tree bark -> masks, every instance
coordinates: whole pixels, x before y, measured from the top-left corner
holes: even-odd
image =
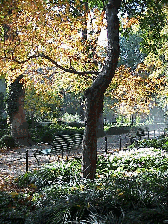
[[[27,124],[25,112],[24,107],[24,102],[25,92],[23,87],[23,83],[20,83],[20,81],[23,77],[23,75],[21,75],[11,84],[10,89],[9,97],[8,102],[8,111],[10,119],[11,127],[11,134],[14,138],[17,143],[22,145],[29,146],[30,146],[32,142],[31,142],[29,133],[28,128],[28,124]]]
[[[95,92],[91,92],[86,98],[85,103],[86,108],[85,121],[85,130],[83,142],[83,177],[91,179],[94,179],[95,174],[96,170],[97,154],[97,126],[100,113],[101,114],[103,107],[103,102],[104,94],[99,93],[95,94]],[[96,99],[95,100],[95,95],[97,95]]]
[[[97,137],[100,138],[98,137],[103,137],[105,135],[104,130],[104,122],[103,115],[103,111],[102,111],[99,116],[97,126]]]
[[[85,108],[86,106],[85,113],[85,129],[83,143],[83,178],[94,179],[96,171],[97,153],[97,126],[98,120],[103,110],[103,104],[104,94],[114,76],[118,61],[119,53],[119,20],[117,14],[118,14],[118,10],[121,4],[121,0],[110,0],[107,5],[107,9],[106,13],[107,17],[107,34],[108,42],[107,57],[102,71],[96,79],[92,84],[85,92]]]

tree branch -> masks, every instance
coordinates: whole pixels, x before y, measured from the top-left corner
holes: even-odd
[[[19,64],[23,64],[34,58],[38,58],[40,56],[34,55],[31,56],[26,59],[27,60],[20,61],[13,57],[11,58],[6,56],[2,58],[0,58],[0,60],[5,60],[5,59],[13,61]]]
[[[57,62],[47,55],[46,55],[42,53],[43,54],[39,54],[39,56],[48,60],[53,63],[57,67],[66,72],[67,72],[80,75],[93,74],[98,75],[99,73],[100,72],[92,71],[88,71],[80,72],[76,70],[73,68],[65,68],[57,63]]]
[[[0,60],[5,59],[11,60],[19,64],[23,64],[34,58],[36,58],[40,57],[46,59],[52,63],[58,68],[66,72],[80,75],[84,75],[91,74],[97,75],[100,73],[96,71],[85,71],[81,72],[76,70],[73,68],[66,68],[58,64],[57,62],[47,55],[46,55],[43,53],[37,55],[33,55],[27,58],[26,60],[20,61],[14,58],[12,58],[12,59],[8,57],[0,58]]]
[[[119,27],[118,10],[120,6],[122,0],[109,0],[109,2],[107,5],[106,15],[107,17],[107,34],[108,42],[107,55],[105,63],[103,68],[101,72],[94,81],[91,86],[86,89],[85,92],[85,96],[86,96],[92,93],[92,97],[93,99],[93,94],[96,98],[99,92],[104,94],[109,85],[110,85],[111,81],[115,74],[115,69],[116,71],[119,55]]]

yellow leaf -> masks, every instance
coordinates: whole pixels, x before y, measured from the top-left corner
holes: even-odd
[[[29,186],[30,188],[37,189],[37,186],[34,184],[30,184]]]
[[[15,192],[11,192],[10,194],[13,198],[17,196],[19,193]]]

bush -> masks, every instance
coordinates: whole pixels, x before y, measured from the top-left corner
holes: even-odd
[[[72,127],[80,128],[84,127],[84,124],[82,123],[74,122],[70,122],[68,125]]]
[[[157,149],[160,149],[168,151],[168,139],[167,137],[163,137],[161,138],[149,139],[145,139],[138,141],[137,141],[128,147],[132,148],[136,147],[141,148],[139,147],[143,148],[148,147],[153,147]]]
[[[43,135],[41,139],[41,142],[47,143],[51,143],[54,139],[54,135],[52,131],[51,129],[51,131],[47,130]]]
[[[42,142],[48,143],[52,142],[55,136],[55,135],[60,134],[67,134],[82,133],[84,132],[84,128],[79,125],[79,127],[74,126],[74,127],[68,125],[64,123],[61,125],[60,126],[57,122],[56,124],[51,124],[48,126],[39,126],[33,129],[29,129],[30,135],[32,136],[32,140],[37,143]]]
[[[5,135],[0,139],[0,143],[1,147],[6,146],[8,148],[14,148],[16,146],[15,139],[10,135]]]
[[[114,127],[110,127],[106,132],[106,134],[111,135],[120,135],[125,133],[129,133],[129,132],[131,128],[128,126],[122,126],[116,127],[118,126]]]
[[[63,121],[69,123],[74,122],[81,123],[80,115],[79,115],[76,113],[75,115],[69,114],[67,112],[63,115],[62,119]]]

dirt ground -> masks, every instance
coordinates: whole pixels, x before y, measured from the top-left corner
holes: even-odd
[[[35,157],[34,158],[34,153],[36,150],[43,149],[47,149],[51,148],[50,145],[44,144],[38,144],[40,145],[36,145],[29,147],[23,147],[11,149],[1,149],[0,152],[0,181],[1,183],[2,179],[7,179],[11,176],[16,176],[22,174],[26,171],[26,150],[28,150],[28,165],[29,171],[36,169],[38,169],[38,163]],[[107,140],[108,152],[110,152],[114,150],[115,149],[119,148],[119,142],[120,136],[107,136]],[[50,162],[50,163],[61,158],[61,154],[58,156],[53,156],[55,155],[50,156],[46,155],[39,155],[37,156],[39,163],[40,166]],[[98,139],[98,154],[101,154],[105,152],[105,141],[104,137]],[[72,151],[71,156],[81,156],[82,154],[81,147],[80,149],[76,151]],[[122,143],[124,146],[127,141],[126,137],[124,135],[120,137],[122,138]],[[66,159],[66,155],[65,153],[64,159]]]

